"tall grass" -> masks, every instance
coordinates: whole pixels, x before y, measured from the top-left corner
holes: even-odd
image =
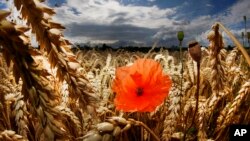
[[[21,12],[22,18],[27,21],[29,27],[17,25],[6,19],[10,12],[0,11],[0,44],[1,48],[0,65],[0,140],[26,140],[35,141],[72,140],[97,141],[101,140],[108,141],[115,140],[119,141],[144,140],[182,140],[186,131],[186,140],[228,140],[230,124],[249,124],[250,120],[249,108],[250,100],[250,76],[247,53],[240,54],[241,48],[235,48],[230,51],[224,49],[223,38],[219,30],[220,24],[215,24],[208,36],[210,43],[209,48],[202,48],[202,57],[200,63],[200,76],[199,89],[197,89],[197,65],[187,52],[183,52],[183,77],[182,76],[182,65],[178,59],[178,53],[162,49],[158,52],[151,51],[147,53],[126,51],[121,49],[116,51],[110,50],[99,51],[94,49],[79,50],[74,55],[70,49],[71,43],[64,38],[61,31],[64,27],[58,23],[54,22],[51,17],[55,14],[54,10],[36,0],[15,0],[15,5]],[[136,59],[146,57],[160,62],[164,71],[170,75],[173,83],[169,96],[153,113],[127,113],[116,111],[113,101],[115,96],[111,89],[116,68],[133,63]],[[30,38],[24,33],[31,29],[35,34],[41,49],[34,49],[30,44]],[[195,96],[196,90],[199,94],[197,113],[193,116],[197,104]],[[179,81],[183,78],[182,87]]]

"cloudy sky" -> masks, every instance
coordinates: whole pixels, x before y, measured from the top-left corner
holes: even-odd
[[[240,39],[241,32],[244,31],[243,15],[247,16],[247,28],[250,32],[250,0],[47,0],[45,3],[54,8],[57,13],[54,18],[57,21],[63,24],[66,28],[64,35],[72,42],[76,42],[80,43],[84,42],[99,43],[112,43],[118,41],[131,41],[147,45],[150,45],[157,40],[160,40],[160,44],[166,46],[177,45],[178,43],[176,36],[177,31],[182,30],[185,32],[184,45],[186,45],[189,40],[196,39],[206,46],[208,42],[207,43],[206,35],[214,21],[220,21],[227,27]],[[225,34],[225,39],[226,45],[232,44]]]

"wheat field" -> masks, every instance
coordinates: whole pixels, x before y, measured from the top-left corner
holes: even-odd
[[[52,20],[52,16],[56,14],[53,9],[36,0],[14,0],[14,5],[21,13],[23,20],[27,22],[27,26],[19,25],[7,19],[11,12],[0,10],[0,45],[1,49],[0,58],[0,141],[74,141],[78,140],[87,141],[173,141],[183,140],[192,141],[198,140],[203,141],[229,141],[229,129],[231,124],[250,124],[250,64],[249,54],[230,33],[226,28],[226,30],[236,46],[231,50],[225,50],[221,30],[225,28],[221,23],[215,23],[208,34],[209,48],[201,47],[201,59],[198,64],[193,60],[188,51],[183,51],[183,59],[179,57],[180,52],[167,50],[162,48],[158,51],[153,51],[153,47],[149,52],[132,51],[120,49],[114,50],[83,49],[72,52],[71,48],[72,44],[63,36],[62,30],[65,28],[59,23]],[[150,58],[160,63],[164,73],[168,74],[172,81],[172,86],[166,100],[152,112],[125,112],[116,110],[114,103],[115,95],[112,89],[112,85],[117,67],[132,65],[138,58]],[[31,46],[29,37],[24,33],[30,30],[34,33],[41,48],[37,49]]]

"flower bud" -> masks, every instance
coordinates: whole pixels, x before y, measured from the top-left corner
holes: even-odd
[[[184,32],[183,31],[179,31],[177,34],[178,39],[179,41],[183,41],[184,37]]]
[[[201,58],[201,48],[200,44],[196,41],[190,41],[188,44],[188,48],[190,55],[194,61],[195,60],[196,62],[200,62]]]

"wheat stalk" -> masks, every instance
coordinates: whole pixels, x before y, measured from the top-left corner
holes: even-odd
[[[171,91],[170,90],[170,95],[171,103],[169,109],[170,112],[168,116],[167,115],[164,121],[164,129],[162,135],[162,139],[168,141],[169,141],[171,137],[174,132],[179,120],[180,120],[180,112],[181,108],[180,103],[181,103],[180,98],[180,90],[177,88],[173,89],[173,87]]]
[[[229,36],[234,43],[239,49],[242,53],[248,63],[249,66],[250,64],[250,58],[248,54],[244,48],[240,43],[233,35],[222,23],[218,22],[217,21],[216,26],[220,26]]]
[[[206,125],[205,120],[206,122],[205,118],[204,120],[206,112],[205,105],[206,107],[205,103],[199,104],[200,108],[199,106],[198,119],[198,124],[197,124],[199,131],[198,129],[198,133],[197,137],[198,135],[198,140],[201,141],[205,141],[207,140]]]
[[[240,107],[245,100],[246,96],[248,96],[250,92],[249,90],[250,86],[250,82],[248,79],[248,81],[244,83],[244,84],[240,90],[239,93],[232,102],[228,103],[221,113],[220,114],[217,120],[217,125],[214,133],[217,140],[226,139],[228,139],[228,136],[225,136],[229,134],[228,130],[228,126],[233,123],[237,123],[236,124],[240,122],[239,119],[239,115],[236,114],[237,111],[239,111]],[[244,114],[246,113],[244,112],[243,112]]]
[[[222,63],[223,60],[222,59],[223,57],[221,53],[221,49],[222,49],[224,45],[223,41],[222,36],[219,32],[219,27],[216,23],[216,25],[212,26],[212,31],[210,31],[207,37],[210,43],[209,48],[210,46],[210,65],[212,70],[211,75],[211,80],[212,80],[211,84],[213,92],[218,96],[219,91],[224,89],[223,86],[224,86],[223,83],[225,81],[223,68]]]
[[[195,109],[196,102],[193,96],[196,90],[196,66],[184,51],[184,59],[185,57],[183,79],[183,95],[180,95],[180,80],[181,65],[177,59],[178,52],[171,52],[162,49],[158,52],[153,52],[154,47],[147,53],[118,49],[117,51],[96,49],[77,51],[76,56],[69,51],[70,43],[63,36],[61,31],[64,27],[50,19],[55,12],[50,8],[44,5],[37,0],[15,0],[15,4],[36,34],[41,50],[36,52],[29,44],[29,38],[23,34],[28,28],[16,25],[5,20],[9,12],[0,11],[0,40],[2,55],[7,65],[0,59],[0,140],[23,140],[27,138],[31,140],[108,140],[159,140],[159,135],[164,140],[181,140],[184,136],[184,131],[192,121],[192,114]],[[227,53],[223,48],[223,41],[217,25],[214,25],[209,35],[210,45],[209,49],[202,48],[201,75],[198,106],[198,115],[194,119],[193,129],[197,129],[197,134],[187,133],[187,140],[198,139],[198,140],[227,139],[227,128],[230,124],[248,122],[249,111],[246,107],[245,100],[249,93],[249,72],[237,49]],[[131,64],[137,59],[144,57],[153,58],[162,64],[164,72],[169,73],[173,81],[173,86],[168,99],[152,113],[141,114],[135,113],[125,113],[115,110],[111,88],[112,80],[115,76],[115,68]],[[42,66],[47,63],[38,60],[41,55],[49,60],[53,69],[50,74],[47,67]],[[101,97],[96,109],[87,105],[96,97]],[[16,86],[12,82],[13,78],[18,82],[23,81]],[[58,78],[52,75],[56,69]],[[22,94],[18,87],[22,85]],[[13,70],[13,77],[9,70]]]
[[[36,35],[37,40],[40,45],[41,49],[45,49],[48,55],[49,61],[52,67],[57,67],[57,75],[60,81],[65,80],[68,84],[69,95],[72,99],[72,104],[75,104],[76,99],[80,98],[80,105],[86,106],[89,102],[93,102],[97,98],[94,94],[90,85],[88,81],[84,75],[77,72],[81,66],[74,56],[70,50],[70,45],[69,41],[64,38],[61,32],[61,30],[65,28],[60,24],[55,22],[51,19],[51,15],[56,14],[52,9],[41,3],[37,0],[15,0],[14,2],[17,9],[21,11],[23,18],[27,20],[27,24],[31,26],[33,31]]]
[[[31,57],[30,52],[32,52],[32,48],[29,46],[29,42],[28,37],[24,35],[24,31],[28,31],[25,27],[19,26],[14,26],[16,25],[5,20],[1,20],[2,28],[0,35],[1,40],[0,44],[4,47],[4,54],[13,54],[16,56],[10,56],[14,64],[13,69],[18,71],[14,72],[15,79],[16,79],[18,83],[19,77],[21,77],[23,81],[22,94],[24,94],[24,98],[30,101],[34,112],[38,115],[38,119],[39,123],[37,126],[36,135],[36,139],[42,138],[50,140],[54,139],[56,135],[60,135],[60,138],[65,138],[66,128],[63,122],[63,116],[58,116],[62,114],[54,108],[60,100],[58,97],[58,92],[54,90],[51,86],[50,82],[47,78],[50,74],[46,70],[41,67],[41,64],[37,64],[33,58]],[[41,137],[42,133],[44,135]]]
[[[227,104],[225,109],[224,109],[220,115],[220,116],[217,121],[218,125],[217,123],[217,130],[221,130],[219,129],[224,128],[229,125],[234,118],[232,117],[234,117],[236,112],[239,108],[242,103],[244,102],[245,98],[250,92],[250,81],[248,81],[250,80],[246,81],[240,90],[239,93],[232,102]]]

